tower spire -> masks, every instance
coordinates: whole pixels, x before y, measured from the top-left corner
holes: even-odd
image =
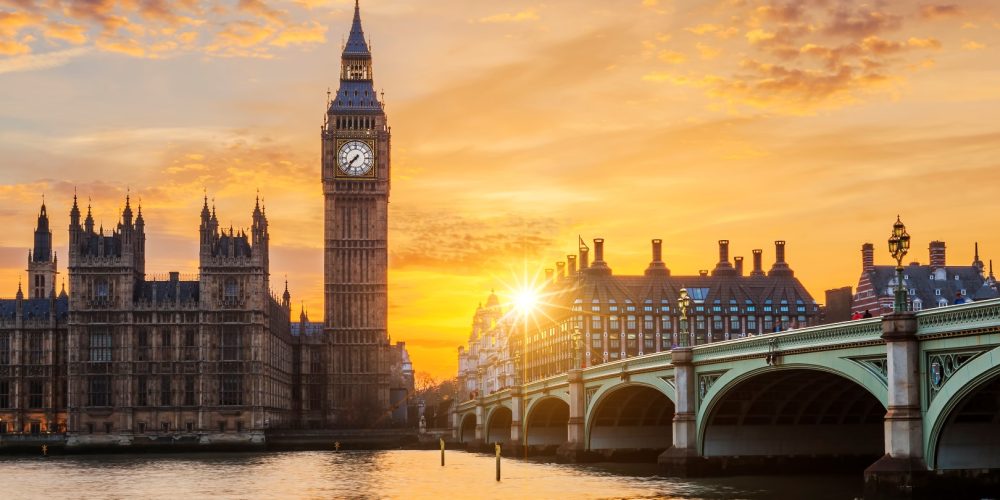
[[[370,51],[364,35],[361,19],[359,2],[356,0],[353,20],[351,30],[343,52],[345,56],[370,56]]]

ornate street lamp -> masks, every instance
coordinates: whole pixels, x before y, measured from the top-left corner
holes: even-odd
[[[485,370],[481,367],[477,367],[478,383],[477,391],[479,399],[485,395],[485,387],[483,375]]]
[[[574,359],[574,369],[578,370],[582,369],[582,341],[581,343],[582,336],[579,328],[575,328],[573,334],[571,335]]]
[[[520,364],[521,356],[520,352],[516,352],[513,358],[514,368],[514,385],[520,385],[521,383]]]
[[[678,303],[680,330],[678,341],[679,347],[687,347],[689,343],[689,329],[688,314],[687,314],[691,304],[691,299],[686,288],[681,288],[679,294]]]
[[[904,270],[902,263],[904,258],[907,253],[910,246],[910,236],[907,232],[905,226],[901,221],[898,215],[897,220],[893,226],[892,234],[888,241],[889,249],[890,253],[897,263],[896,272],[896,278],[897,284],[894,296],[895,296],[894,307],[896,313],[905,312],[908,308],[907,291],[903,282]]]

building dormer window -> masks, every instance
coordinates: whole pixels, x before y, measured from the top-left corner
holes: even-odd
[[[967,290],[965,289],[961,289],[960,292],[962,296],[966,296],[967,294]]]
[[[941,307],[947,306],[948,304],[947,300],[946,300],[942,298],[938,302],[938,306]]]
[[[935,289],[935,296],[940,296],[941,294],[941,289]]]
[[[908,292],[910,296],[916,295],[916,290],[914,288],[910,288]]]
[[[960,276],[956,274],[954,277],[955,281],[960,281]]]
[[[914,299],[912,302],[913,309],[914,311],[918,311],[922,310],[922,301],[919,299]]]

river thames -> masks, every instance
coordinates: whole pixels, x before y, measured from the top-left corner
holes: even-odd
[[[213,498],[256,499],[385,498],[576,498],[656,498],[841,499],[859,497],[862,487],[861,474],[820,476],[766,476],[687,480],[657,477],[654,464],[565,465],[503,459],[501,482],[496,482],[493,456],[448,451],[446,467],[440,467],[438,451],[399,451],[235,453],[215,453],[175,455],[90,455],[39,457],[12,456],[0,457],[0,477],[4,478],[0,497],[9,499],[94,498],[190,499]]]

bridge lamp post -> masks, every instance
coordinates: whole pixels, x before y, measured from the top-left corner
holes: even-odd
[[[678,300],[678,309],[680,313],[680,331],[678,341],[679,347],[689,347],[689,329],[688,314],[687,314],[691,304],[691,299],[686,288],[681,288]]]
[[[581,343],[582,336],[579,328],[575,328],[573,334],[571,335],[573,351],[574,361],[573,368],[577,370],[582,369],[582,341]]]
[[[520,385],[521,381],[520,366],[521,356],[520,352],[516,352],[513,358],[514,372],[514,385]]]
[[[897,263],[896,272],[896,280],[897,282],[894,295],[894,309],[896,313],[901,313],[907,311],[907,292],[903,280],[904,274],[903,259],[907,253],[910,246],[910,236],[907,232],[905,226],[897,215],[897,220],[894,224],[892,234],[888,241],[890,253]]]
[[[484,394],[485,385],[484,374],[484,370],[481,366],[477,367],[478,383],[477,391],[479,396],[477,397],[482,398]]]

